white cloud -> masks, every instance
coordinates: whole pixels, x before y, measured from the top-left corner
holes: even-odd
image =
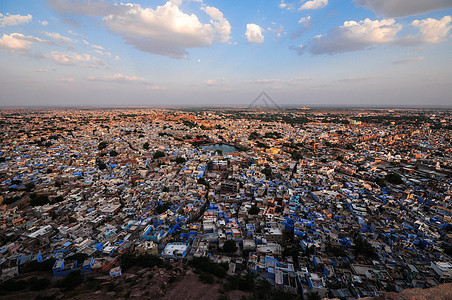
[[[223,43],[228,41],[229,40],[229,36],[231,32],[231,26],[229,22],[224,18],[223,13],[216,8],[214,7],[207,6],[200,9],[204,10],[211,18],[210,23],[213,25],[216,32],[215,39],[218,41]]]
[[[451,22],[452,20],[451,16],[446,16],[439,20],[437,20],[432,18],[428,18],[423,20],[414,20],[411,24],[415,27],[419,28],[420,33],[421,32],[422,36],[421,40],[425,42],[432,43],[437,43],[443,41],[448,37],[450,29],[452,28]]]
[[[58,33],[54,33],[43,31],[41,33],[49,37],[54,39],[55,40],[59,43],[61,44],[65,44],[72,43],[73,41],[73,40],[67,37],[63,36]]]
[[[168,90],[168,88],[164,86],[154,85],[148,85],[146,88],[150,90],[159,91]]]
[[[87,79],[91,81],[103,81],[121,83],[148,83],[146,82],[148,81],[143,78],[138,77],[134,76],[130,76],[124,75],[120,73],[117,73],[117,74],[100,77],[88,77]]]
[[[49,57],[46,57],[54,61],[55,63],[68,66],[79,65],[86,66],[94,68],[102,67],[106,67],[108,66],[105,62],[98,58],[94,56],[87,54],[80,54],[74,53],[70,54],[53,51]]]
[[[254,24],[247,24],[247,29],[245,34],[247,38],[248,43],[258,43],[260,44],[264,42],[264,37],[262,33],[263,29],[258,25]]]
[[[436,10],[444,9],[452,7],[452,0],[354,0],[357,5],[373,10],[378,16],[382,16],[394,18],[395,17],[402,17],[416,15],[425,13]]]
[[[40,24],[44,26],[47,26],[48,25],[48,21],[39,21]]]
[[[346,77],[348,78],[338,79],[338,82],[348,83],[352,83],[359,82],[368,81],[374,79],[373,77]]]
[[[304,52],[306,48],[301,45],[297,46],[291,45],[290,47],[289,45],[289,50],[296,52],[298,55],[302,55]]]
[[[291,86],[299,84],[301,82],[311,80],[314,78],[310,77],[297,77],[299,78],[285,79],[285,80],[277,78],[265,79],[259,79],[255,80],[245,81],[246,84],[269,85],[275,85],[279,86],[284,85],[289,85]]]
[[[393,64],[405,64],[421,61],[424,59],[424,56],[419,56],[419,57],[403,59],[399,60],[393,62]]]
[[[312,0],[304,3],[299,9],[300,10],[309,10],[307,9],[313,10],[320,9],[328,5],[328,0]]]
[[[217,85],[217,82],[214,80],[208,80],[204,83],[209,86],[213,86]]]
[[[215,8],[211,7],[205,8],[207,14],[211,16],[211,24],[204,24],[200,22],[197,16],[193,14],[189,15],[182,12],[177,5],[168,1],[166,4],[155,9],[145,8],[135,4],[129,4],[129,9],[121,14],[109,15],[104,18],[104,21],[111,31],[119,34],[123,38],[125,42],[132,45],[138,49],[143,51],[174,58],[185,58],[188,54],[185,48],[199,48],[209,46],[216,40],[222,42],[229,40],[230,28],[228,21],[223,18],[221,13]]]
[[[40,43],[47,43],[49,42],[36,37],[30,36],[26,36],[20,33],[13,33],[9,35],[3,34],[2,38],[0,38],[0,48],[6,49],[7,50],[11,52],[18,51],[27,51],[31,48],[30,47],[33,42]]]
[[[99,50],[94,50],[94,53],[99,54],[97,55],[112,57],[112,53],[110,52],[103,51]]]
[[[300,24],[304,24],[312,22],[311,21],[311,16],[308,16],[306,17],[299,18],[301,19],[297,22]]]
[[[386,19],[373,21],[369,19],[357,22],[355,21],[348,21],[344,22],[344,25],[334,28],[324,35],[317,36],[309,43],[309,51],[313,54],[333,54],[350,51],[363,50],[375,45],[391,43],[396,40],[396,34],[402,29],[402,25],[396,23],[394,19]]]
[[[97,45],[91,45],[91,47],[99,50],[104,50],[104,47]]]
[[[27,16],[16,15],[12,15],[8,14],[4,15],[0,13],[0,27],[8,26],[12,26],[24,23],[28,23],[29,22],[32,20],[32,15],[28,14]]]
[[[75,79],[73,78],[61,78],[60,81],[63,82],[70,83],[75,82]]]
[[[292,3],[287,3],[283,0],[282,0],[279,5],[279,8],[289,10],[293,10],[295,9],[295,5]]]
[[[48,0],[49,6],[63,15],[102,16],[104,23],[110,31],[121,36],[125,43],[129,44],[142,51],[174,58],[184,58],[188,55],[187,48],[198,48],[210,46],[215,41],[226,42],[230,39],[231,26],[218,9],[210,6],[202,6],[201,9],[211,18],[208,24],[201,23],[196,14],[185,14],[179,7],[182,0],[171,0],[155,9],[141,7],[139,4],[111,4],[104,1]]]
[[[301,27],[295,32],[291,35],[291,39],[294,39],[299,37],[302,35],[311,28],[311,16],[306,16],[308,17],[303,17],[299,19],[298,23],[301,24]]]

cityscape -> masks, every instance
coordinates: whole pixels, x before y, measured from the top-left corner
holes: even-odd
[[[76,297],[90,299],[118,298],[181,299],[213,299],[267,298],[272,299],[313,299],[328,298],[351,299],[382,296],[418,288],[437,288],[444,299],[451,296],[452,267],[451,182],[452,165],[451,130],[451,110],[403,109],[273,109],[254,108],[170,109],[1,109],[0,202],[1,237],[0,258],[1,297],[52,299]]]
[[[331,300],[452,300],[452,0],[127,0],[0,0],[0,300],[105,300],[120,299],[205,300]]]

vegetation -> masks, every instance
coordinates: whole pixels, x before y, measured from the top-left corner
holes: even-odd
[[[143,145],[143,149],[148,150],[149,148],[149,143],[147,142],[146,141]]]
[[[237,250],[238,249],[235,241],[236,240],[230,239],[224,243],[223,247],[222,247],[224,252],[229,253],[235,253]]]
[[[98,146],[98,150],[102,150],[106,148],[108,145],[108,143],[103,141],[101,142],[100,142]]]
[[[57,287],[62,288],[67,290],[71,290],[82,283],[83,283],[84,279],[80,271],[71,271],[65,278],[61,280],[57,283]]]
[[[266,167],[261,171],[267,178],[271,178],[272,176],[272,169],[270,167]]]
[[[376,177],[378,178],[375,178],[374,182],[381,187],[386,187],[387,185],[384,179],[380,177]]]
[[[26,263],[23,267],[22,266],[20,271],[23,273],[34,272],[51,272],[53,266],[55,262],[55,259],[51,258],[53,259],[48,259],[41,262],[33,261]]]
[[[378,258],[378,256],[374,247],[366,240],[361,238],[362,237],[358,237],[354,239],[354,248],[356,252],[356,254],[361,255],[359,254],[363,255],[368,258]]]
[[[155,266],[160,267],[164,267],[168,269],[170,268],[170,265],[157,256],[149,254],[147,254],[135,256],[131,254],[122,254],[120,257],[120,265],[123,270],[126,270],[132,267],[136,266],[142,268],[151,268]]]
[[[256,141],[255,145],[258,147],[263,148],[264,148],[268,149],[269,147],[268,145],[259,141]]]
[[[155,209],[155,213],[160,214],[161,214],[168,210],[171,206],[171,202],[166,202],[162,204],[158,204]]]
[[[200,278],[201,282],[209,284],[213,284],[214,282],[214,277],[210,274],[206,273],[201,273],[199,276],[199,280]]]
[[[189,266],[193,267],[197,272],[201,273],[205,273],[213,275],[219,278],[225,278],[228,267],[228,263],[222,264],[218,264],[211,261],[206,257],[202,257],[198,258],[195,257],[192,261],[189,262]]]
[[[390,183],[393,184],[402,184],[403,182],[401,175],[397,173],[391,173],[387,175],[386,175],[385,179]]]
[[[257,215],[260,211],[260,209],[255,205],[253,206],[252,206],[248,212],[251,215]]]
[[[197,127],[197,123],[192,121],[186,120],[184,120],[183,123],[184,125],[190,128]]]
[[[165,157],[165,156],[164,152],[160,151],[156,151],[154,154],[153,158],[156,159]]]
[[[254,131],[254,132],[251,133],[248,138],[250,140],[255,140],[261,137],[261,135]]]
[[[186,162],[186,159],[183,157],[176,157],[175,161],[177,164],[181,164]]]
[[[33,206],[40,206],[45,205],[50,203],[50,200],[48,196],[46,195],[40,194],[38,195],[33,193],[33,194],[30,195],[30,205]]]
[[[264,138],[266,138],[277,139],[282,138],[282,134],[274,131],[273,132],[269,132],[265,133]]]
[[[96,160],[96,164],[100,171],[101,170],[105,170],[107,167],[107,166],[104,162],[100,160]]]

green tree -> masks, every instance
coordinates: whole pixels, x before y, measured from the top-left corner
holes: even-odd
[[[186,162],[186,159],[183,157],[176,157],[175,161],[176,161],[177,164],[180,164]]]
[[[386,175],[385,179],[390,183],[393,184],[402,184],[403,182],[401,175],[397,173],[391,173],[387,175]]]
[[[257,215],[260,211],[260,209],[255,205],[253,206],[252,206],[248,212],[248,214],[253,215]]]
[[[361,254],[369,258],[378,258],[378,256],[374,247],[366,240],[361,238],[362,237],[358,237],[354,239],[354,248],[357,254]]]
[[[155,159],[161,158],[166,156],[165,155],[164,152],[160,151],[156,151],[153,157]]]
[[[223,246],[223,251],[227,253],[235,253],[237,250],[237,246],[235,240],[231,239],[230,239],[226,241]]]
[[[98,150],[102,150],[106,148],[108,145],[108,143],[103,141],[101,142],[100,142],[98,146]]]
[[[149,148],[149,143],[147,142],[146,141],[143,145],[143,149],[148,150]]]
[[[374,181],[375,183],[381,187],[385,187],[386,185],[386,183],[384,179],[380,177],[377,177]]]
[[[261,171],[267,178],[271,178],[272,174],[272,169],[270,167],[266,167]]]

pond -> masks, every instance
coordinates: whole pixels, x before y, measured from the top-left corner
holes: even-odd
[[[237,151],[235,147],[223,144],[212,144],[214,145],[209,145],[201,146],[204,150],[213,151],[217,150],[221,150],[223,154],[225,154],[232,153]]]

